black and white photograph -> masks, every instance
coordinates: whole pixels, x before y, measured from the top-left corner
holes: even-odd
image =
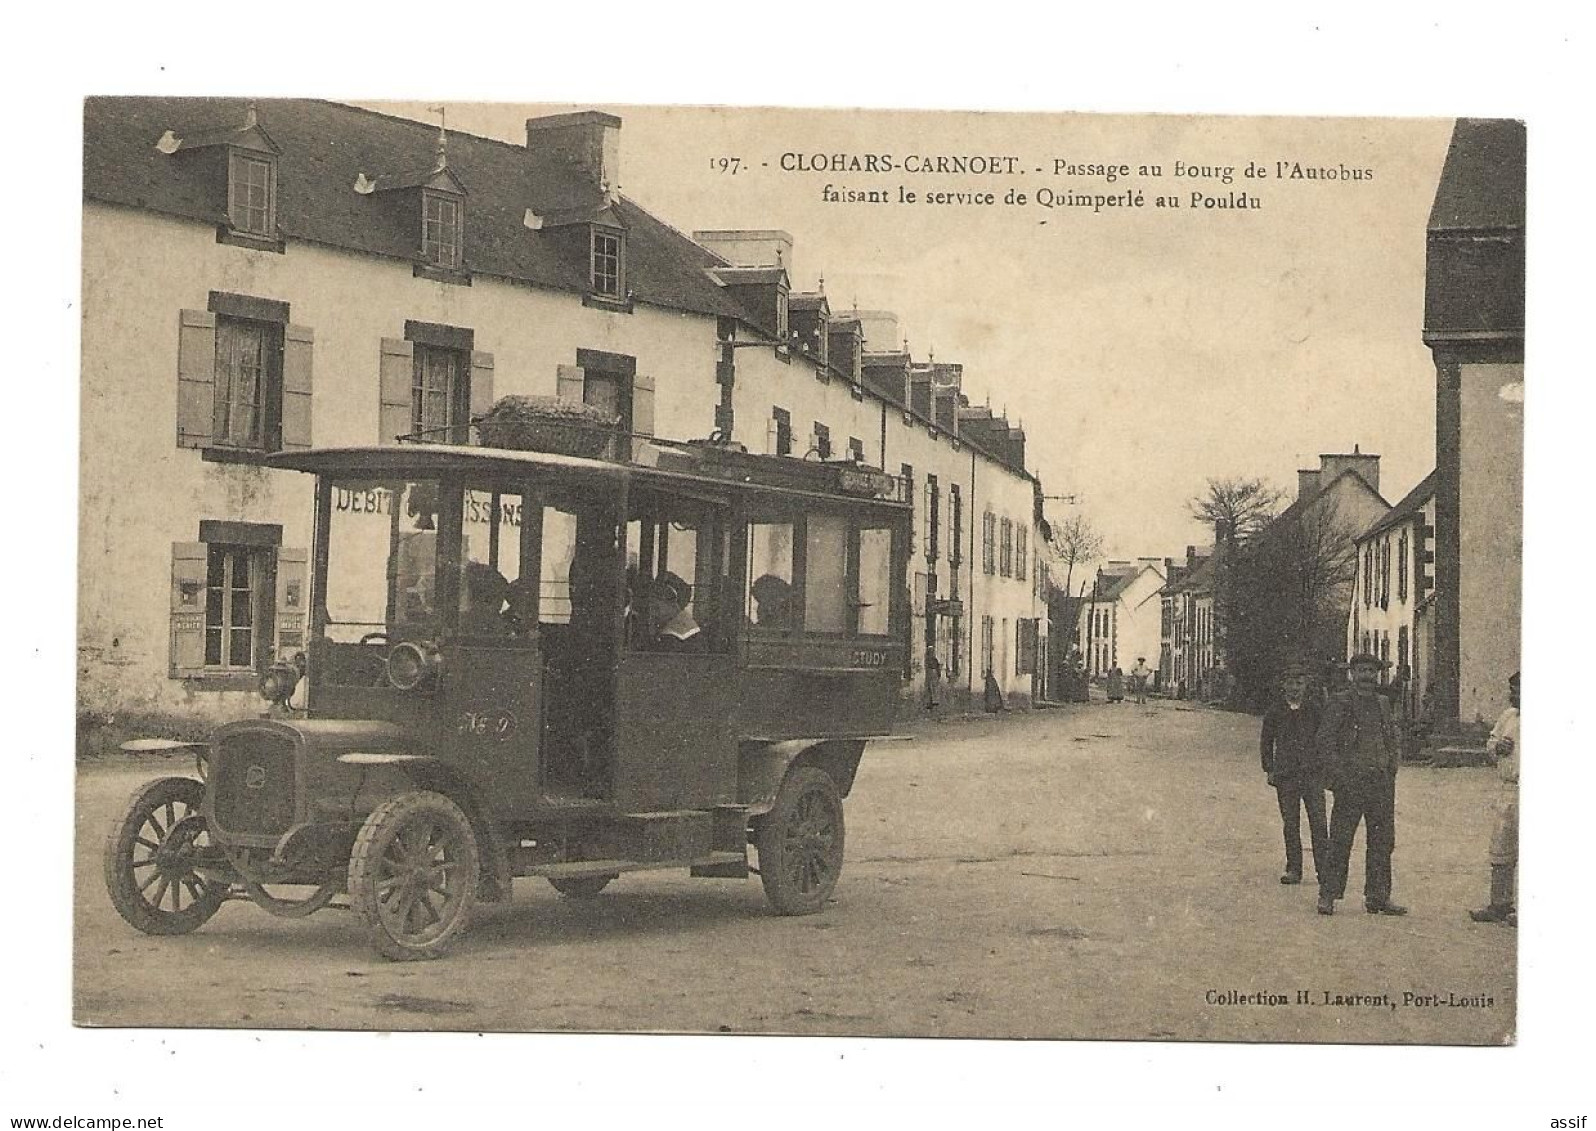
[[[1514,1035],[1526,126],[1514,120],[1022,115],[102,97],[85,102],[75,1020],[96,1025],[1500,1044]],[[173,995],[175,969],[208,990]],[[549,976],[525,985],[528,952]]]
[[[133,1128],[758,1123],[1255,1127],[1583,1127],[1591,1092],[1577,1052],[1593,995],[1582,827],[1592,783],[1582,693],[1583,276],[1588,148],[1575,106],[1587,17],[1516,12],[1269,8],[987,9],[305,9],[291,1],[261,12],[166,8],[44,16],[13,104],[20,362],[10,461],[17,619],[8,825],[19,861],[8,923],[0,1114],[12,1127]]]

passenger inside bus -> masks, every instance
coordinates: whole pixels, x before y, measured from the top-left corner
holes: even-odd
[[[789,582],[771,573],[766,573],[756,579],[750,589],[756,604],[755,623],[761,627],[783,629],[792,628],[793,618],[792,606],[793,590]]]
[[[653,634],[653,650],[673,652],[701,652],[705,649],[706,640],[691,611],[692,589],[682,578],[667,570],[654,579],[650,588],[650,624]]]

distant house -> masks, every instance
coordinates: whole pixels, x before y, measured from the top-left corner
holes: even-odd
[[[1138,657],[1157,658],[1159,642],[1159,594],[1165,583],[1161,559],[1143,558],[1133,562],[1121,561],[1110,562],[1098,571],[1095,585],[1087,591],[1076,619],[1076,643],[1091,675],[1101,675],[1115,664],[1128,671]]]
[[[1211,690],[1212,678],[1219,662],[1216,632],[1216,591],[1217,563],[1214,554],[1195,558],[1188,548],[1188,567],[1181,579],[1165,589],[1162,604],[1169,609],[1170,631],[1170,667],[1162,682],[1166,690],[1178,697],[1206,698]]]
[[[1355,539],[1357,568],[1347,622],[1347,651],[1373,653],[1388,663],[1382,678],[1398,689],[1405,717],[1418,718],[1423,711],[1433,660],[1435,608],[1433,567],[1434,557],[1435,473],[1431,473],[1381,518]]]
[[[1289,662],[1305,662],[1322,669],[1346,659],[1346,623],[1352,595],[1357,537],[1393,509],[1379,491],[1379,456],[1363,453],[1355,446],[1351,453],[1321,454],[1319,468],[1299,470],[1297,499],[1239,549],[1232,587],[1234,607],[1226,610],[1225,640],[1228,664],[1242,700],[1261,707],[1273,695],[1280,667]]]
[[[1437,726],[1445,727],[1491,719],[1506,705],[1507,677],[1519,668],[1521,623],[1526,133],[1521,121],[1461,119],[1457,122],[1428,223],[1424,342],[1432,351],[1436,374],[1435,568],[1436,594],[1433,688]]]

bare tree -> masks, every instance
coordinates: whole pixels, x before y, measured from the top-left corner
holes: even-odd
[[[1085,515],[1077,514],[1052,528],[1051,545],[1057,557],[1065,563],[1066,573],[1064,589],[1067,596],[1071,593],[1073,570],[1077,564],[1085,565],[1097,559],[1102,550],[1103,538]]]
[[[1188,510],[1193,518],[1211,527],[1228,529],[1238,542],[1245,541],[1269,524],[1278,511],[1285,494],[1283,490],[1259,478],[1231,477],[1207,479],[1207,493],[1188,500]]]
[[[1349,600],[1357,566],[1353,526],[1333,505],[1309,506],[1286,521],[1274,523],[1237,552],[1230,575],[1230,614],[1227,625],[1227,659],[1242,699],[1257,708],[1268,702],[1280,667],[1289,662],[1306,662],[1316,667],[1340,658],[1344,644]]]

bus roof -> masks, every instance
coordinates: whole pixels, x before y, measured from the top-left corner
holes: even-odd
[[[637,482],[702,491],[706,488],[831,500],[909,509],[907,486],[901,477],[851,464],[821,463],[788,457],[753,455],[706,444],[667,448],[650,446],[659,463],[655,466],[565,455],[560,453],[429,443],[347,446],[277,452],[267,457],[268,466],[323,475],[386,475],[426,476],[499,472],[522,473],[540,468],[576,477],[589,477],[614,483]]]

